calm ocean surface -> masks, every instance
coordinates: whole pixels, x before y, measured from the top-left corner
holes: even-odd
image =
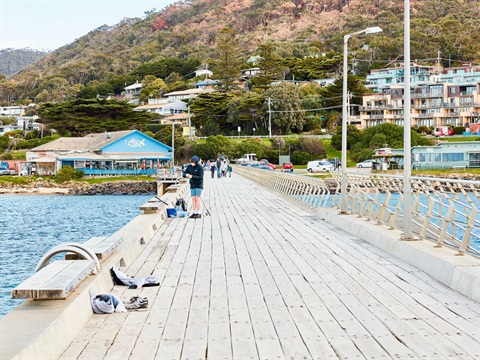
[[[42,256],[51,248],[59,243],[73,241],[82,243],[92,236],[104,236],[114,233],[131,220],[141,212],[138,208],[153,196],[146,195],[115,196],[111,195],[97,196],[60,196],[38,195],[0,195],[0,318],[24,301],[11,299],[11,290],[17,285],[31,275]]]

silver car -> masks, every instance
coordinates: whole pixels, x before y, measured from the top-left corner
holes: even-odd
[[[0,166],[0,175],[10,175],[10,171],[7,167],[3,166]]]
[[[374,161],[375,160],[363,160],[365,161],[356,164],[356,167],[359,168],[372,168]]]

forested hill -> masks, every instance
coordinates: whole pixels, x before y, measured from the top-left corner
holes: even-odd
[[[349,48],[361,60],[369,61],[368,66],[384,66],[394,59],[402,59],[403,49],[403,10],[404,0],[184,0],[171,5],[160,11],[153,10],[146,12],[144,18],[127,18],[113,26],[103,26],[92,31],[77,40],[50,53],[25,69],[13,79],[18,83],[27,82],[18,98],[27,95],[33,98],[45,89],[51,92],[60,86],[69,88],[70,93],[77,92],[86,85],[99,84],[109,79],[122,77],[118,84],[142,79],[132,75],[141,65],[167,59],[194,59],[204,67],[212,56],[219,31],[226,26],[231,28],[237,37],[245,62],[249,56],[258,54],[258,46],[268,41],[275,41],[277,54],[284,58],[296,58],[315,57],[322,53],[342,53],[343,35],[372,26],[380,26],[384,32],[366,38],[352,38],[349,43]],[[477,22],[480,17],[480,0],[411,0],[411,59],[436,59],[439,53],[445,65],[464,62],[480,62],[480,27]],[[53,83],[42,88],[41,81]],[[361,47],[364,42],[369,47]]]
[[[45,55],[46,53],[44,52],[27,48],[23,49],[9,49],[0,49],[0,74],[8,76],[17,72],[27,66],[33,63]]]

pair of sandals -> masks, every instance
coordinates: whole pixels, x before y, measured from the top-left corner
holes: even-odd
[[[125,304],[126,309],[129,310],[146,310],[148,307],[148,299],[145,297],[133,296],[135,297],[131,297],[129,302]]]

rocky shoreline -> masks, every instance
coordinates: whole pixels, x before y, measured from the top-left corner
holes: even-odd
[[[0,194],[28,194],[39,195],[43,194],[48,195],[127,195],[146,194],[148,193],[153,195],[157,193],[157,181],[117,181],[91,185],[87,183],[71,181],[60,184],[51,180],[40,179],[27,185],[22,185],[11,183],[4,183],[0,189]]]
[[[71,181],[60,184],[50,179],[45,179],[39,178],[36,181],[26,185],[21,185],[13,183],[4,183],[0,189],[0,195],[5,194],[63,195],[118,195],[153,194],[157,193],[157,181],[114,181],[91,185],[85,182]],[[456,173],[454,174],[445,174],[442,178],[446,179],[459,180],[480,181],[480,174],[464,173],[465,174]],[[336,192],[336,182],[332,179],[325,179],[332,193]],[[421,177],[438,177],[426,174]]]

